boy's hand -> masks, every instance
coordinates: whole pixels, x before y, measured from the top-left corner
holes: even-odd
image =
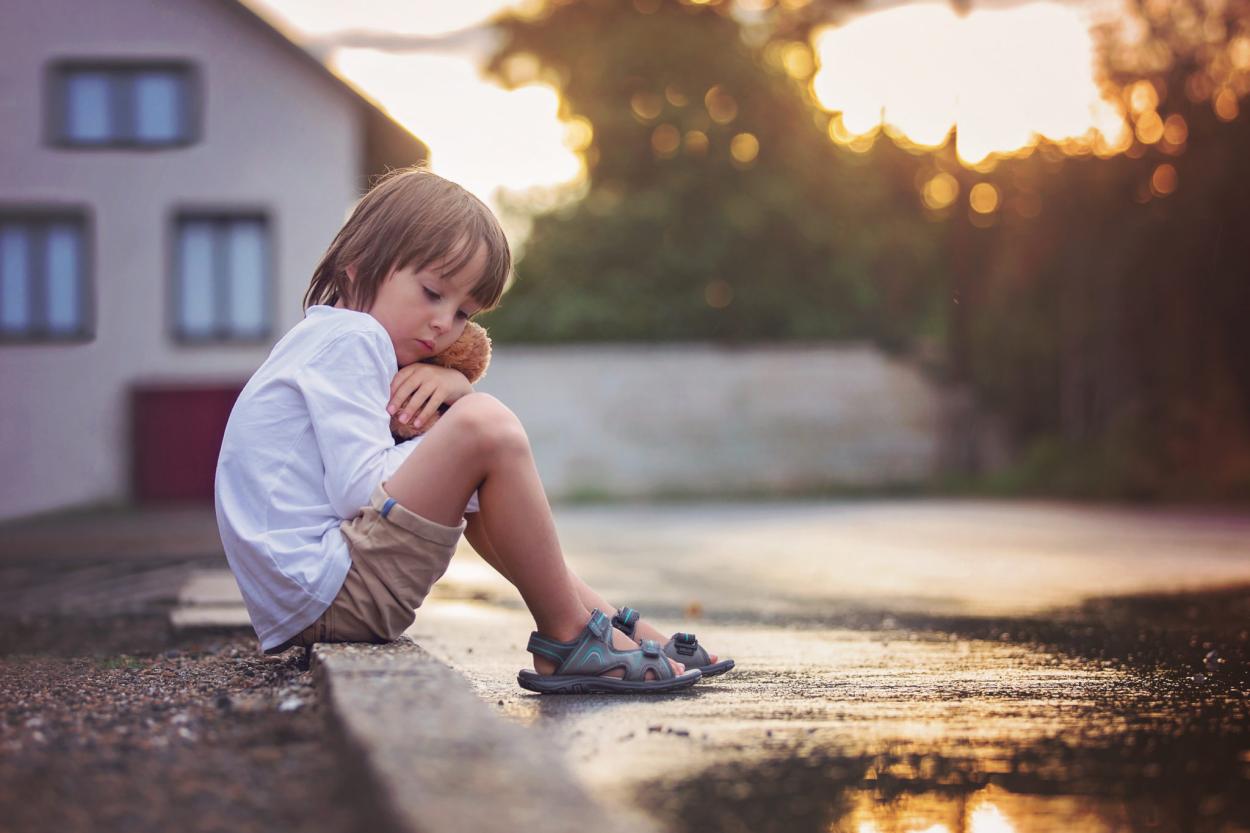
[[[391,396],[386,410],[400,422],[410,424],[415,428],[431,424],[438,414],[440,405],[453,403],[474,390],[466,377],[458,371],[427,363],[417,362],[400,369],[393,379],[391,385]]]

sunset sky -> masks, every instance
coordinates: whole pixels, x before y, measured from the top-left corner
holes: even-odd
[[[1117,8],[1115,0],[1039,2],[974,3],[971,15],[957,16],[945,2],[870,2],[840,26],[818,32],[812,44],[819,68],[812,89],[823,108],[844,113],[832,139],[848,144],[875,131],[883,118],[893,132],[918,145],[940,144],[953,122],[960,122],[959,156],[972,164],[995,152],[1010,152],[1034,143],[1036,133],[1054,140],[1087,137],[1100,128],[1105,149],[1125,139],[1121,104],[1105,101],[1094,79],[1090,24]],[[494,203],[497,188],[515,190],[574,182],[582,173],[569,128],[557,119],[558,96],[553,88],[537,84],[510,92],[480,77],[479,67],[495,45],[488,18],[512,4],[496,0],[460,0],[456,3],[404,0],[248,0],[249,4],[367,93],[431,147],[433,168]]]

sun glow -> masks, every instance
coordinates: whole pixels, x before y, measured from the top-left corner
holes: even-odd
[[[335,72],[384,108],[395,119],[429,146],[431,168],[459,183],[498,209],[505,191],[535,202],[558,200],[586,178],[581,153],[591,144],[594,129],[584,118],[560,118],[558,91],[538,81],[508,90],[482,75],[481,68],[494,42],[487,22],[491,16],[518,4],[504,0],[465,0],[455,3],[437,3],[430,0],[364,0],[349,4],[333,0],[244,0],[296,42],[315,46]],[[373,48],[353,44],[353,34],[393,39],[391,47]],[[507,228],[516,243],[528,232],[522,220]]]
[[[853,148],[882,128],[902,144],[916,149],[942,146],[953,128],[957,128],[956,151],[966,165],[977,166],[997,156],[1031,150],[1041,137],[1107,156],[1125,149],[1132,140],[1121,99],[1104,93],[1093,78],[1094,45],[1087,23],[1072,9],[1046,1],[1000,10],[976,10],[961,18],[945,2],[908,5],[858,17],[841,27],[820,29],[812,39],[819,66],[812,89],[822,107],[838,114],[830,131],[835,141]]]
[[[590,125],[583,119],[565,123],[558,118],[559,96],[555,89],[539,82],[511,90],[483,82],[474,60],[447,55],[395,54],[366,49],[341,49],[334,54],[336,69],[381,103],[399,121],[431,147],[432,168],[458,182],[483,199],[491,200],[498,188],[518,191],[578,180],[584,173],[576,148],[590,142]]]

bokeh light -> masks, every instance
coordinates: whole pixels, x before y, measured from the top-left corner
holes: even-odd
[[[1239,106],[1236,93],[1231,89],[1226,87],[1220,90],[1214,99],[1213,106],[1217,117],[1226,122],[1230,122],[1236,119],[1239,113]]]
[[[709,89],[705,95],[704,100],[709,117],[718,124],[724,125],[730,123],[736,118],[738,111],[738,106],[735,99],[718,84]]]
[[[1229,58],[1234,68],[1240,71],[1250,71],[1250,37],[1242,35],[1235,38],[1230,42],[1229,49]]]
[[[681,133],[675,126],[667,123],[656,127],[651,135],[651,144],[655,155],[661,158],[669,158],[676,155],[681,143]]]
[[[1138,140],[1145,144],[1154,144],[1164,137],[1164,124],[1157,112],[1150,110],[1140,115],[1137,120],[1135,130]]]
[[[1165,141],[1173,145],[1182,145],[1186,142],[1188,135],[1188,128],[1184,118],[1178,114],[1172,114],[1165,120],[1163,133]]]
[[[630,97],[630,107],[635,116],[640,120],[646,122],[654,120],[661,114],[663,107],[663,98],[657,94],[646,92],[637,92]]]
[[[815,61],[810,47],[800,42],[791,42],[783,47],[780,54],[781,64],[790,76],[800,79],[805,79],[811,76],[815,68]]]
[[[665,91],[665,97],[668,102],[675,107],[683,107],[689,104],[689,98],[679,88],[671,84],[666,86]]]
[[[924,184],[922,195],[925,205],[931,209],[938,210],[948,207],[957,199],[959,191],[959,184],[955,177],[948,173],[942,171],[930,179]]]
[[[754,162],[760,150],[760,144],[756,136],[750,133],[744,132],[734,136],[730,144],[730,152],[735,162],[740,165],[748,165]]]
[[[1152,175],[1150,185],[1152,194],[1160,197],[1169,195],[1176,190],[1178,183],[1178,175],[1175,166],[1169,163],[1163,163],[1156,167]]]
[[[1135,116],[1156,109],[1159,103],[1158,91],[1149,80],[1140,80],[1126,87],[1125,96],[1129,102],[1130,110]]]
[[[991,214],[997,209],[999,202],[998,190],[991,184],[987,182],[982,182],[973,186],[969,194],[969,204],[974,211],[980,214]]]

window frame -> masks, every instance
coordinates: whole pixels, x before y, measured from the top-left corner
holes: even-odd
[[[168,214],[166,254],[167,276],[166,333],[172,343],[185,347],[251,346],[268,344],[272,339],[275,329],[275,318],[279,279],[275,224],[272,211],[264,207],[248,206],[205,206],[186,205],[173,208]],[[193,335],[182,331],[180,316],[182,295],[179,252],[183,225],[187,221],[210,221],[216,224],[245,220],[259,221],[264,232],[265,250],[262,266],[267,282],[262,293],[264,327],[260,333],[243,336],[235,335],[219,326],[208,336]],[[214,305],[219,311],[224,303],[215,284]],[[220,271],[219,241],[214,239],[215,261]],[[220,281],[222,274],[214,273],[214,281]]]
[[[81,314],[78,328],[71,332],[56,332],[47,328],[46,313],[41,327],[20,333],[10,332],[0,328],[0,346],[27,345],[69,345],[90,343],[96,339],[96,297],[95,218],[89,206],[77,204],[16,203],[2,202],[0,206],[0,223],[37,223],[43,226],[66,221],[77,224],[81,232],[80,243],[80,280],[78,286],[78,304]],[[31,293],[34,298],[46,293],[47,276],[45,262],[41,259],[36,261],[41,267],[41,286],[45,291]]]
[[[45,67],[44,130],[44,144],[57,149],[78,151],[109,150],[160,151],[190,147],[203,141],[203,120],[204,98],[201,73],[198,65],[188,60],[171,58],[141,59],[132,58],[74,57],[50,60]],[[68,136],[66,130],[67,101],[66,79],[73,72],[99,72],[107,74],[113,82],[118,74],[126,76],[149,71],[163,71],[182,75],[185,79],[185,119],[186,135],[171,141],[143,141],[133,137],[116,137],[103,141],[80,141]],[[113,116],[119,112],[118,102],[112,101]]]

